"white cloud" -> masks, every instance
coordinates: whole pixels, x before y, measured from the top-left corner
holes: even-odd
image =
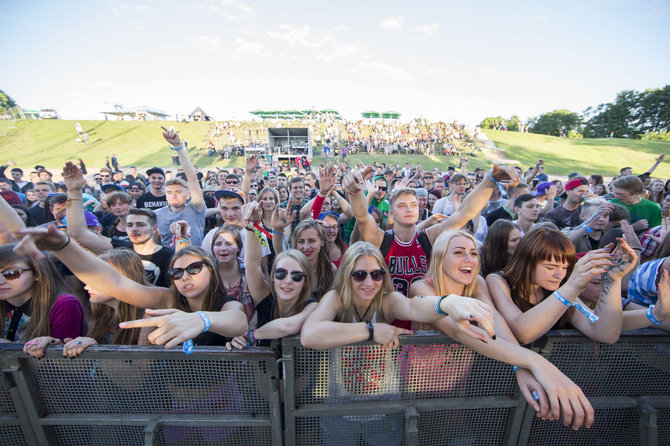
[[[415,31],[421,34],[425,37],[430,37],[434,35],[438,32],[440,26],[436,23],[432,23],[434,24],[425,25],[421,25],[414,28]]]
[[[250,54],[253,55],[265,53],[263,44],[255,42],[248,42],[241,38],[237,38],[233,44],[234,45],[233,54],[238,56]]]
[[[301,45],[307,47],[322,47],[326,40],[317,38],[312,31],[309,25],[298,26],[290,24],[280,24],[277,31],[271,31],[267,33],[270,38],[274,40],[280,40],[292,46],[297,45]]]
[[[352,56],[358,54],[360,50],[358,46],[350,44],[342,44],[342,45],[334,43],[332,46],[332,51],[328,53],[323,52],[317,55],[316,60],[319,61],[329,63],[333,62],[337,58]]]
[[[383,30],[388,31],[401,30],[403,26],[404,20],[402,16],[397,16],[393,17],[388,17],[380,22],[379,27]]]
[[[196,6],[205,8],[220,15],[223,19],[230,21],[237,22],[254,17],[256,13],[255,9],[246,2],[241,0],[221,0],[217,2],[213,2],[205,1],[204,4],[195,4]]]
[[[351,68],[351,71],[363,73],[382,78],[388,78],[397,82],[408,82],[414,79],[413,75],[402,68],[380,62],[362,62]]]
[[[221,44],[221,39],[218,35],[216,36],[207,36],[201,35],[199,36],[192,36],[190,39],[200,45],[202,45],[209,49],[216,49],[220,48]]]
[[[135,10],[139,12],[145,12],[150,10],[150,8],[148,6],[144,5],[137,5],[136,7],[135,5]]]

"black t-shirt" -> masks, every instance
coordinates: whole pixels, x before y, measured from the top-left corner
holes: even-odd
[[[155,211],[156,210],[169,205],[166,199],[166,195],[158,196],[154,196],[151,192],[147,192],[138,198],[136,202],[136,208],[147,208]]]
[[[127,232],[118,230],[115,223],[103,230],[103,234],[111,239],[111,243],[113,248],[131,248],[131,250],[133,246],[129,238]]]
[[[562,206],[553,209],[546,215],[546,219],[552,222],[557,225],[560,230],[567,227],[575,227],[581,225],[580,213],[581,211],[580,206],[573,210],[568,210]]]
[[[34,206],[29,209],[29,212],[32,217],[35,224],[37,226],[42,224],[45,223],[44,210],[45,209],[37,204],[34,205]]]
[[[171,282],[167,274],[171,260],[174,254],[174,250],[161,246],[161,249],[149,255],[138,255],[142,259],[142,263],[145,271],[145,275],[149,283],[161,287],[169,287]]]
[[[259,328],[273,320],[274,306],[274,299],[271,293],[255,307],[257,323],[255,328]],[[316,303],[319,301],[311,295],[305,302],[305,306],[306,306],[312,303]],[[269,346],[272,340],[262,340],[258,341],[258,345],[265,346]]]
[[[193,341],[195,345],[225,346],[225,345],[229,338],[210,331],[199,334]],[[238,302],[234,297],[226,295],[227,296],[222,296],[215,306],[216,307],[210,311],[219,311],[229,302],[233,301]]]
[[[504,219],[512,221],[513,217],[509,213],[502,205],[501,207],[493,211],[486,216],[487,225],[490,227],[496,220],[500,219]]]

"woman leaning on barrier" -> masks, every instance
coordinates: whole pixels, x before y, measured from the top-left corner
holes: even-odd
[[[408,330],[392,326],[390,322],[396,319],[429,323],[450,317],[462,331],[485,342],[494,335],[492,314],[489,306],[475,300],[454,295],[425,297],[420,299],[408,299],[402,294],[395,292],[379,249],[369,242],[359,241],[350,246],[343,258],[334,283],[334,289],[326,294],[304,324],[301,335],[302,346],[319,349],[333,348],[367,340],[392,348],[399,347],[399,335],[413,333]],[[361,399],[397,399],[400,394],[400,379],[393,350],[364,345],[332,351],[328,361],[320,365],[329,369],[319,371],[317,381],[318,393],[327,395],[329,403]],[[368,444],[400,444],[402,437],[402,417],[398,414],[376,414],[344,416],[324,416],[321,420],[324,441],[328,444],[357,444],[362,437]],[[479,323],[486,331],[472,326],[473,321]]]
[[[245,205],[245,220],[248,224],[246,233],[245,250],[246,282],[250,293],[255,303],[255,317],[252,321],[253,328],[243,336],[236,337],[226,345],[228,349],[242,349],[259,341],[281,338],[299,333],[305,320],[317,305],[317,300],[311,296],[310,264],[307,258],[300,251],[293,249],[281,252],[276,258],[270,276],[270,283],[265,280],[261,267],[261,243],[265,241],[260,236],[260,231],[253,225],[261,219],[261,204],[254,202]]]
[[[485,343],[480,342],[458,330],[448,317],[431,324],[451,338],[486,356],[518,367],[516,375],[521,391],[528,402],[542,419],[558,419],[562,414],[565,424],[577,429],[583,424],[590,426],[593,421],[593,409],[581,390],[551,363],[533,351],[520,346],[501,315],[495,310],[485,280],[479,275],[480,261],[475,239],[470,233],[463,231],[447,231],[436,239],[432,250],[429,270],[424,278],[413,283],[411,293],[413,300],[425,295],[449,295],[453,294],[470,297],[490,306],[493,312],[496,337]],[[407,366],[413,374],[436,375],[441,371],[432,364],[441,364],[433,358],[423,358],[416,352],[408,352]],[[450,365],[449,374],[461,373],[467,375],[469,364]],[[421,390],[436,390],[438,383],[426,382],[433,388]],[[446,351],[436,351],[443,356],[450,354],[446,345]],[[532,397],[537,394],[537,401]]]
[[[67,338],[73,338],[85,334],[84,311],[78,299],[69,293],[57,270],[48,258],[34,258],[14,252],[15,244],[0,245],[0,335],[0,342],[21,342],[30,339],[24,346],[24,351],[29,351],[34,348],[43,348],[47,345],[59,344]]]
[[[621,280],[635,265],[637,256],[622,237],[615,250],[611,252],[612,246],[591,251],[577,261],[574,246],[567,237],[558,230],[539,228],[531,231],[523,237],[510,262],[501,275],[491,273],[486,279],[495,306],[505,319],[517,339],[524,344],[533,342],[557,324],[560,328],[568,323],[593,340],[610,343],[616,342],[619,337],[622,325]],[[602,292],[594,314],[578,297],[593,277],[602,274],[604,279]]]
[[[190,341],[202,345],[225,345],[225,338],[239,335],[247,331],[248,326],[240,303],[222,293],[221,283],[212,260],[201,248],[184,248],[173,256],[168,274],[173,283],[171,289],[140,284],[124,276],[106,262],[97,258],[76,244],[66,235],[52,225],[47,228],[26,229],[19,233],[26,236],[15,248],[17,252],[37,258],[45,257],[41,250],[48,250],[66,265],[82,282],[100,292],[113,296],[119,300],[141,308],[164,308],[159,310],[146,310],[146,315],[155,317],[122,323],[120,328],[158,327],[148,335],[149,342],[171,348],[183,342],[186,350]]]

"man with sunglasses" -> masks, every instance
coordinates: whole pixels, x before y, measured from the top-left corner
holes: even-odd
[[[589,188],[588,181],[583,177],[576,177],[565,184],[566,198],[562,205],[555,208],[546,214],[546,219],[557,225],[559,229],[570,227],[578,227],[582,222],[580,217],[581,209],[581,204],[584,198],[589,193]]]

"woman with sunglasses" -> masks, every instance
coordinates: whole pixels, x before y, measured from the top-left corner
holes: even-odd
[[[335,276],[336,268],[330,259],[326,236],[321,225],[315,220],[310,219],[300,222],[296,227],[291,238],[291,247],[303,253],[307,258],[310,264],[311,290],[315,298],[319,299],[330,290]],[[273,241],[275,252],[280,253],[283,249],[282,234],[293,219],[295,210],[290,216],[287,209],[282,209],[277,206],[277,210],[273,216],[273,222],[274,234]]]
[[[260,207],[251,202],[245,209],[247,222],[251,223],[246,232],[245,254],[246,276],[249,291],[256,304],[254,327],[246,335],[237,337],[227,344],[228,349],[241,349],[258,341],[276,339],[294,335],[299,333],[305,320],[316,307],[318,301],[311,296],[310,264],[307,258],[299,251],[292,249],[280,253],[276,258],[270,277],[270,282],[266,281],[260,266],[261,254],[261,245],[256,232],[261,233],[251,225],[260,219]]]
[[[478,322],[490,335],[494,336],[492,314],[488,306],[475,300],[454,295],[408,299],[402,294],[395,292],[379,249],[369,242],[359,241],[350,246],[345,254],[335,280],[334,289],[327,293],[304,323],[300,338],[303,346],[318,349],[327,349],[368,340],[390,348],[399,347],[399,335],[413,333],[409,330],[391,326],[390,322],[396,319],[431,323],[446,317],[452,318],[459,328],[479,338],[486,338],[482,331],[471,326],[471,322]],[[398,395],[400,383],[394,358],[389,352],[365,345],[349,349],[340,349],[331,354],[328,369],[328,397],[338,401],[349,399],[363,391],[366,397],[394,398]],[[362,440],[372,444],[400,444],[402,419],[396,414],[366,416],[321,417],[324,445],[358,444]]]
[[[15,244],[0,245],[0,316],[0,342],[23,342],[30,339],[24,346],[24,351],[29,352],[33,349],[39,349],[52,344],[59,344],[67,338],[73,338],[85,334],[84,311],[78,299],[69,293],[61,277],[50,260],[46,258],[35,259],[14,252]]]
[[[586,417],[588,426],[593,415],[592,408],[579,388],[554,366],[541,356],[528,349],[520,347],[506,323],[493,306],[484,278],[479,275],[480,261],[476,241],[472,235],[465,231],[447,231],[438,237],[433,246],[429,269],[424,278],[413,283],[409,294],[414,300],[422,295],[446,295],[453,294],[470,297],[488,305],[493,309],[496,337],[484,343],[459,331],[448,317],[422,328],[436,328],[444,332],[451,338],[486,356],[519,367],[516,374],[520,389],[528,402],[542,419],[557,418],[561,412],[576,406],[581,412],[571,420],[569,416],[564,421],[576,428],[580,426]],[[436,364],[444,364],[444,358],[450,355],[450,345],[441,350],[437,348],[427,354],[420,350],[407,350],[407,371],[414,376],[421,374],[428,376],[444,375],[443,369],[436,369]],[[464,361],[465,355],[456,365],[450,364],[448,374],[453,377],[456,372],[466,377],[470,370],[472,361]],[[434,383],[424,379],[421,391],[437,390],[441,383]],[[537,392],[538,402],[533,398],[532,391]]]
[[[618,339],[622,327],[621,278],[636,265],[637,256],[624,240],[620,238],[618,247],[611,253],[611,245],[605,248],[590,251],[577,262],[575,248],[568,238],[557,229],[539,228],[531,231],[522,238],[510,261],[501,274],[489,274],[486,281],[497,309],[504,318],[519,342],[526,344],[533,342],[557,324],[560,328],[568,323],[595,341],[613,343]],[[594,276],[603,274],[603,290],[594,314],[578,297]]]
[[[226,338],[239,335],[247,331],[248,325],[240,303],[224,294],[214,263],[201,248],[186,247],[174,255],[168,273],[172,283],[171,289],[139,284],[122,275],[110,265],[89,253],[52,225],[45,229],[27,229],[21,232],[25,237],[17,246],[17,252],[40,258],[44,256],[40,249],[48,250],[66,265],[81,281],[100,292],[113,296],[117,299],[141,308],[164,308],[160,310],[147,310],[146,314],[153,317],[121,324],[120,328],[158,327],[147,336],[151,343],[171,348],[188,340],[200,345],[225,345]]]

